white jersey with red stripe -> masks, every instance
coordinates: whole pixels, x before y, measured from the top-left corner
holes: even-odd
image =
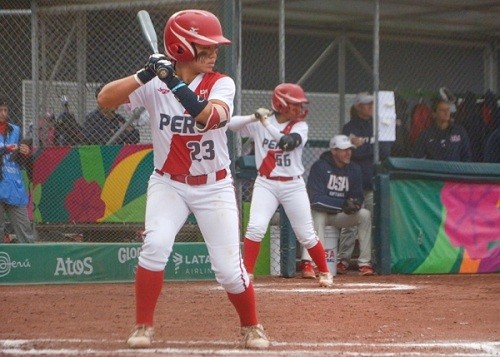
[[[154,164],[157,169],[172,175],[187,174],[196,176],[215,172],[230,166],[230,160],[227,143],[226,127],[208,131],[202,134],[195,129],[195,120],[190,116],[161,79],[155,78],[137,89],[129,96],[131,107],[144,107],[149,113],[154,151]],[[202,98],[208,100],[216,99],[222,101],[228,105],[230,113],[233,113],[233,101],[235,93],[234,79],[216,72],[211,73],[200,74],[189,84],[190,88]]]
[[[256,242],[261,242],[268,228],[269,221],[281,203],[292,225],[294,231],[299,242],[307,249],[311,248],[317,244],[318,240],[313,226],[309,200],[302,175],[304,171],[302,160],[303,149],[307,141],[308,131],[308,124],[304,121],[299,121],[279,123],[274,115],[267,118],[268,127],[264,126],[260,121],[252,120],[250,116],[244,116],[235,117],[229,125],[230,129],[237,131],[244,137],[250,137],[254,140],[256,164],[260,175],[256,179],[253,187],[249,221],[245,235],[246,239]],[[294,133],[300,134],[302,140],[301,144],[291,151],[285,152],[279,148],[277,139],[270,133],[277,131],[268,129],[272,126],[284,135]]]
[[[277,127],[283,134],[297,133],[301,136],[302,142],[300,146],[289,152],[285,152],[279,148],[278,143],[279,143],[259,121],[253,122],[248,124],[239,130],[242,137],[250,137],[254,140],[256,165],[259,173],[265,176],[272,177],[280,176],[281,177],[290,177],[302,175],[304,171],[302,160],[303,149],[308,139],[308,124],[304,121],[279,123],[274,114],[267,119],[270,125]]]

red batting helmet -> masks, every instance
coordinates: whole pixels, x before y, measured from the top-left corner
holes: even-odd
[[[306,96],[301,86],[296,84],[288,83],[284,83],[279,85],[274,89],[272,99],[272,107],[275,112],[286,114],[290,111],[289,104],[301,104],[303,105],[309,103],[309,101]],[[306,106],[303,106],[302,111],[296,119],[300,120],[305,118],[308,114],[308,110]]]
[[[195,50],[192,43],[206,46],[224,44],[229,44],[232,42],[223,36],[221,25],[217,17],[213,14],[207,11],[201,10],[184,10],[173,14],[167,22],[164,31],[164,40],[165,52],[172,61],[187,62],[194,60],[196,56]]]

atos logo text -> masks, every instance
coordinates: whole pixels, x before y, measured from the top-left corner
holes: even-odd
[[[65,259],[63,258],[57,258],[57,263],[54,275],[56,276],[60,275],[65,276],[70,276],[91,275],[93,272],[92,257],[87,257],[82,260],[73,260],[69,257]]]

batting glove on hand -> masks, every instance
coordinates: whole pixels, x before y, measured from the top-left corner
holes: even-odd
[[[267,118],[271,113],[271,111],[265,108],[258,108],[254,114],[255,118],[262,122],[263,121],[267,119]]]
[[[164,58],[157,61],[153,64],[153,69],[158,77],[165,83],[166,83],[168,87],[171,82],[171,80],[175,77],[175,73],[174,68],[172,64],[168,59]]]
[[[344,203],[342,207],[342,211],[346,214],[350,215],[355,213],[359,211],[361,208],[361,204],[354,198],[349,198],[345,200]]]
[[[166,62],[171,65],[166,56],[162,54],[152,54],[144,66],[144,68],[140,69],[136,74],[137,77],[142,84],[145,84],[157,76],[158,70],[160,65],[164,64]]]

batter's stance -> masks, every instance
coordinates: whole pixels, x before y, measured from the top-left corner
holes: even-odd
[[[142,106],[149,112],[153,143],[155,169],[149,180],[145,218],[145,238],[140,254],[135,283],[136,297],[136,328],[127,341],[130,348],[145,348],[151,345],[153,334],[153,318],[155,306],[162,288],[165,267],[172,250],[175,237],[191,212],[195,215],[197,222],[206,242],[213,270],[217,280],[226,291],[239,316],[245,348],[268,348],[269,342],[257,317],[253,285],[242,263],[239,241],[239,217],[234,187],[229,169],[230,161],[226,137],[227,123],[232,114],[235,85],[233,79],[213,71],[217,58],[219,44],[231,44],[223,35],[219,20],[210,12],[199,10],[184,10],[172,15],[166,25],[164,32],[165,51],[172,63],[163,55],[157,54],[150,56],[144,68],[133,75],[111,82],[104,87],[98,97],[99,106],[111,108],[130,101],[132,108]],[[160,80],[156,75],[160,69],[167,69],[169,73],[167,77]]]
[[[333,286],[332,276],[329,272],[325,256],[325,251],[314,230],[309,200],[302,175],[304,171],[302,160],[302,152],[308,137],[308,125],[304,120],[308,112],[307,107],[308,101],[303,90],[298,84],[284,83],[279,85],[274,89],[272,97],[272,106],[274,114],[268,117],[270,113],[267,109],[259,108],[255,114],[246,116],[234,116],[229,125],[230,130],[239,131],[242,136],[253,138],[255,145],[255,159],[259,174],[255,181],[252,196],[250,212],[250,219],[244,241],[244,264],[252,279],[256,260],[260,250],[260,245],[269,223],[279,204],[283,206],[298,240],[308,251],[318,268],[319,272],[319,285],[324,288]]]

